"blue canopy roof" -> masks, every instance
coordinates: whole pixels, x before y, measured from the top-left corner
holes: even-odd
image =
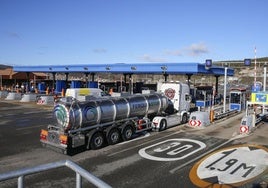
[[[185,63],[142,63],[144,64],[139,63],[127,64],[122,63],[112,64],[91,64],[69,65],[52,65],[30,66],[14,66],[13,69],[16,72],[29,72],[60,73],[70,73],[74,72],[95,73],[115,73],[120,74],[118,73],[127,74],[164,74],[162,73],[171,74],[201,74],[220,75],[224,75],[225,68],[223,67],[213,65],[210,69],[206,69],[205,64],[187,62]],[[227,76],[234,76],[234,70],[228,67],[227,72]]]

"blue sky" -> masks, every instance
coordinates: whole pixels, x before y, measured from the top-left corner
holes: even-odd
[[[268,33],[267,14],[268,0],[153,0],[50,0],[0,0],[0,64],[13,65],[34,65],[95,64],[118,63],[195,62],[204,63],[206,58],[214,61],[237,60],[255,57],[254,48],[256,47],[257,57],[268,57]]]

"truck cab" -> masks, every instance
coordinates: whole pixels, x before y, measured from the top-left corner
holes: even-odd
[[[190,89],[188,85],[183,83],[177,82],[165,82],[167,83],[162,83],[160,87],[160,92],[164,93],[166,97],[167,97],[170,99],[174,106],[175,111],[179,112],[186,111],[190,111],[190,104],[191,100]]]
[[[153,130],[156,130],[161,131],[166,129],[166,128],[180,124],[183,124],[187,122],[190,116],[190,106],[191,100],[190,89],[188,85],[183,83],[177,82],[167,82],[163,83],[160,83],[160,86],[158,86],[159,90],[173,103],[173,114],[165,116],[155,116],[152,122],[152,126]]]

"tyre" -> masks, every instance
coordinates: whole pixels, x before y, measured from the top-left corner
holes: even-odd
[[[120,133],[118,129],[117,128],[114,128],[110,129],[107,133],[106,138],[109,145],[113,145],[119,143],[120,141]]]
[[[126,141],[131,139],[134,133],[134,132],[133,128],[131,124],[129,124],[125,125],[122,129],[122,133],[121,131],[123,141]]]
[[[188,119],[186,114],[183,114],[182,119],[182,124],[188,123],[187,122]]]
[[[93,134],[90,140],[90,145],[91,149],[95,150],[96,149],[102,148],[104,144],[104,137],[102,132],[97,132]]]
[[[159,130],[159,132],[165,130],[167,127],[167,121],[163,119],[163,120],[160,121]]]

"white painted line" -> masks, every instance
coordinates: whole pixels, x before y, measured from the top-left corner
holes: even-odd
[[[123,142],[117,144],[119,145],[122,145],[128,143],[138,140],[140,140],[150,136],[151,134],[150,133],[146,133],[145,135],[137,137],[137,138]]]
[[[31,129],[44,126],[46,125],[37,125],[35,126],[31,126],[27,127],[17,128],[16,131],[24,130]]]
[[[11,116],[15,116],[18,115],[14,113],[11,113],[7,114],[1,115],[1,117],[7,117]]]
[[[29,112],[26,112],[22,113],[27,115],[30,114],[40,113],[44,113],[44,111],[27,111]]]

